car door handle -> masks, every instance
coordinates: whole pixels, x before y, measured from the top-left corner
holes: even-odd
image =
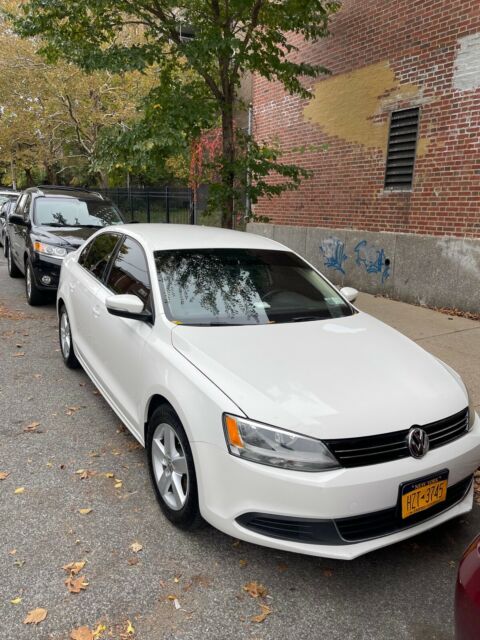
[[[92,309],[92,310],[94,317],[98,318],[100,314],[101,310],[100,306],[99,305],[95,305]]]

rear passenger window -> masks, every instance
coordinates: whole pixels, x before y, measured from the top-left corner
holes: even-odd
[[[147,309],[151,310],[151,287],[146,258],[145,254],[141,246],[134,240],[126,237],[119,249],[115,260],[113,264],[107,281],[107,285],[111,290],[117,294],[130,294],[135,295],[141,299]]]
[[[83,249],[79,258],[79,263],[94,276],[101,280],[104,274],[107,265],[119,239],[119,235],[106,233],[98,236]]]

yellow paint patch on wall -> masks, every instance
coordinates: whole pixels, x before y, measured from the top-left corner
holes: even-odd
[[[420,87],[413,84],[400,84],[387,60],[372,65],[326,79],[316,84],[314,91],[314,97],[304,111],[305,119],[320,126],[325,133],[370,148],[374,148],[386,151],[388,135],[388,121],[375,122],[374,117],[384,112],[386,106],[419,96]]]

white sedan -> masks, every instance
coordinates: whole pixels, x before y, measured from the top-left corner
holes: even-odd
[[[122,421],[146,448],[154,490],[166,517],[181,528],[193,528],[204,520],[228,534],[253,543],[319,556],[348,559],[409,537],[472,510],[474,470],[480,465],[480,426],[461,378],[450,368],[404,336],[354,307],[355,289],[338,290],[300,256],[270,239],[245,233],[203,227],[134,224],[107,228],[95,234],[83,247],[64,258],[58,293],[59,336],[64,361],[68,367],[82,366]]]

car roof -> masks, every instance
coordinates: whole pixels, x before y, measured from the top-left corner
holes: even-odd
[[[35,187],[31,187],[25,190],[26,193],[30,193],[39,197],[43,196],[82,199],[104,200],[105,199],[100,193],[77,187],[67,187],[52,185],[42,185]]]
[[[127,224],[119,226],[108,227],[109,231],[115,230],[121,233],[125,233],[142,242],[144,246],[152,251],[179,249],[200,249],[229,248],[283,250],[290,251],[287,247],[271,239],[260,235],[239,231],[197,225],[154,223]]]
[[[11,190],[5,189],[0,189],[0,195],[14,196],[18,196],[19,194],[19,192]]]

